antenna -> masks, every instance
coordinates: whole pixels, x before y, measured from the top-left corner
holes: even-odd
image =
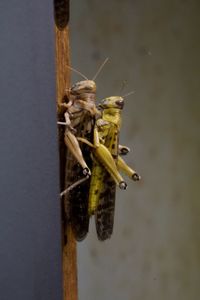
[[[127,81],[125,80],[123,80],[121,84],[121,87],[119,93],[121,94],[127,84]]]
[[[81,76],[85,79],[88,80],[88,78],[80,72],[77,70],[67,65],[67,69],[68,68],[73,71],[80,75]]]
[[[132,91],[122,96],[122,98],[125,98],[129,96],[130,95],[135,93],[135,91]]]
[[[109,59],[108,56],[101,65],[95,75],[92,80],[94,81],[97,77],[102,69]]]

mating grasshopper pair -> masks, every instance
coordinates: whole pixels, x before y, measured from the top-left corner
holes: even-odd
[[[66,194],[65,199],[67,206],[67,219],[71,222],[74,233],[77,240],[83,240],[87,234],[89,226],[89,218],[95,214],[97,235],[100,240],[105,240],[111,237],[113,229],[116,186],[122,189],[126,189],[127,185],[118,171],[122,171],[132,179],[136,181],[140,179],[139,175],[125,163],[121,156],[129,152],[129,148],[124,146],[119,145],[119,135],[121,123],[121,112],[124,105],[124,101],[123,97],[117,96],[108,97],[101,101],[97,108],[95,103],[96,93],[96,85],[94,81],[86,79],[77,83],[70,88],[70,99],[68,103],[62,105],[66,106],[65,119],[65,123],[58,122],[66,125],[65,137],[65,141],[67,148],[67,170],[66,179],[67,185],[66,190],[60,194],[62,195]]]

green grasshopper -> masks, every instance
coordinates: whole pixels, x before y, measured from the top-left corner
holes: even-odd
[[[85,80],[79,81],[70,88],[69,93],[70,97],[68,103],[64,103],[63,106],[66,107],[65,118],[65,122],[57,122],[60,124],[66,125],[65,136],[65,143],[67,147],[66,168],[67,172],[66,177],[66,184],[67,182],[66,190],[61,193],[61,196],[65,195],[65,209],[68,221],[72,223],[74,234],[77,240],[81,240],[87,235],[89,222],[88,210],[89,182],[88,178],[91,174],[92,160],[90,156],[90,146],[83,144],[80,146],[76,136],[85,138],[92,143],[94,129],[95,119],[99,112],[96,107],[95,101],[96,99],[96,85],[94,80],[97,76],[102,68],[104,66],[108,59],[106,59],[92,80],[88,80],[84,75],[74,69],[70,68],[85,78]]]
[[[95,126],[93,144],[92,144],[83,138],[78,139],[92,147],[92,155],[93,163],[89,194],[88,203],[88,216],[95,215],[97,235],[100,240],[104,240],[109,239],[113,231],[114,213],[116,186],[117,185],[122,189],[126,189],[127,185],[118,171],[122,171],[132,179],[136,181],[140,179],[140,176],[132,169],[127,165],[120,155],[126,154],[129,152],[129,148],[119,145],[119,134],[121,123],[121,114],[124,104],[124,99],[119,96],[113,96],[103,100],[99,106],[102,110],[102,117],[97,120]]]

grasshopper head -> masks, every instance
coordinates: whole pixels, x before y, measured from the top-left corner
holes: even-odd
[[[123,109],[124,103],[124,99],[122,97],[118,96],[112,96],[107,98],[106,98],[102,100],[99,106],[99,107],[103,109],[110,108],[114,108]]]
[[[82,80],[84,81],[80,81],[76,83],[71,87],[70,91],[72,95],[75,95],[85,93],[96,93],[96,85],[94,81],[92,80]]]

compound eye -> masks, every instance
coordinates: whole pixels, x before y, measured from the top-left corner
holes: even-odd
[[[92,89],[91,88],[90,86],[85,86],[84,89],[88,91]]]
[[[124,104],[124,101],[123,100],[120,100],[116,101],[116,104],[121,108],[123,108]]]

